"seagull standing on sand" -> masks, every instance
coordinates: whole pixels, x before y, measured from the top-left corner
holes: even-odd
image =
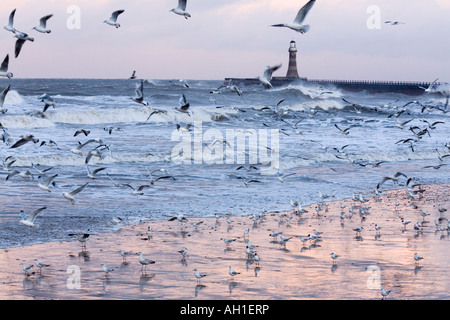
[[[34,42],[34,38],[27,36],[29,35],[23,32],[17,32],[16,31],[15,36],[18,40],[16,41],[15,48],[15,57],[16,59],[19,55],[21,51],[23,44],[27,41],[29,41]]]
[[[274,66],[267,66],[264,70],[263,75],[258,77],[261,83],[269,89],[273,88],[272,84],[270,82],[273,73],[281,67],[281,64]]]
[[[9,54],[7,54],[0,67],[0,76],[2,77],[6,77],[9,79],[10,79],[14,76],[13,75],[11,72],[8,72],[9,58]]]
[[[43,263],[38,261],[38,259],[35,259],[34,261],[36,266],[39,268],[39,271],[41,274],[42,268],[49,267],[51,266],[48,264]]]
[[[108,268],[103,262],[102,267],[103,272],[105,272],[105,277],[108,277],[108,274],[113,271],[115,270],[111,268]]]
[[[202,278],[206,276],[206,274],[198,272],[198,270],[196,269],[192,270],[194,271],[194,274],[197,279],[197,283],[199,283],[201,278]]]
[[[228,273],[232,276],[232,278],[237,275],[241,273],[239,272],[237,272],[232,269],[231,265],[230,264],[229,269]]]
[[[118,28],[120,27],[120,25],[117,21],[118,16],[124,12],[124,10],[116,10],[118,11],[114,11],[109,19],[105,20],[104,23],[108,23],[107,24],[115,27]]]
[[[42,212],[42,211],[46,209],[46,207],[43,207],[33,211],[28,217],[22,209],[20,212],[21,219],[19,222],[25,225],[30,227],[34,227],[36,226],[34,223],[35,220],[38,214]]]
[[[7,26],[4,26],[4,29],[11,32],[15,33],[16,31],[16,30],[13,26],[14,22],[14,18],[16,10],[15,8],[10,14],[9,18],[9,22]]]
[[[333,260],[333,264],[336,264],[336,259],[340,256],[334,253],[331,253],[330,255]]]
[[[383,288],[381,288],[381,294],[383,298],[383,300],[389,295],[391,291],[390,290],[386,290]]]
[[[169,11],[179,15],[184,16],[186,20],[192,16],[187,12],[186,13],[187,0],[178,0],[178,7],[172,9]]]
[[[414,254],[414,259],[416,262],[417,265],[420,261],[421,259],[422,261],[423,257],[418,255],[417,252]]]
[[[143,272],[145,271],[145,267],[150,264],[155,264],[155,261],[149,259],[144,257],[144,256],[142,252],[139,252],[139,263],[141,264],[142,268],[141,268]]]
[[[310,26],[308,25],[304,25],[302,24],[308,13],[311,9],[313,6],[315,2],[315,0],[311,0],[303,6],[299,11],[293,23],[285,23],[272,25],[272,27],[286,27],[303,34],[307,32],[310,28]]]
[[[50,14],[45,16],[40,19],[40,25],[38,26],[33,27],[33,29],[41,33],[51,33],[51,30],[46,27],[47,21],[49,19],[54,15],[52,14]]]
[[[28,266],[23,263],[22,264],[22,268],[25,273],[25,275],[28,275],[28,272],[32,269],[33,265]]]

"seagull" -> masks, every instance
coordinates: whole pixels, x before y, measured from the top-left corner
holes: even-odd
[[[107,24],[115,27],[118,28],[120,27],[120,25],[117,21],[118,16],[124,12],[124,10],[116,10],[118,11],[114,11],[109,19],[104,21],[104,23],[108,23]]]
[[[334,253],[331,253],[330,255],[333,260],[333,264],[337,263],[336,262],[336,259],[340,256]]]
[[[126,257],[132,255],[133,253],[129,251],[121,250],[120,249],[120,253],[123,259],[123,262],[126,262]]]
[[[15,45],[15,57],[16,59],[19,55],[21,51],[23,45],[27,40],[33,42],[34,42],[34,38],[27,36],[29,35],[23,32],[16,32],[15,35],[16,38],[18,38]]]
[[[346,135],[347,135],[351,132],[348,131],[352,128],[351,127],[345,128],[347,129],[342,129],[336,124],[335,123],[335,127],[339,130],[341,134]]]
[[[97,168],[92,171],[92,172],[90,171],[88,166],[86,163],[86,169],[88,173],[88,178],[93,179],[95,179],[95,176],[97,173],[106,169],[106,167]]]
[[[22,264],[22,268],[25,273],[26,276],[28,272],[32,269],[33,265],[27,266],[23,263]]]
[[[132,194],[137,195],[144,195],[143,189],[144,190],[146,188],[150,187],[150,185],[142,185],[137,188],[135,188],[129,184],[123,184],[123,186],[126,186],[132,189],[133,190]]]
[[[232,268],[230,264],[228,273],[233,277],[241,273],[239,272],[237,272],[232,269]]]
[[[35,259],[34,261],[36,266],[38,267],[40,272],[42,271],[42,268],[49,267],[51,266],[48,264],[43,263],[38,261],[38,259]]]
[[[274,66],[267,66],[264,70],[263,75],[258,77],[258,78],[263,85],[270,89],[274,87],[272,85],[270,82],[273,73],[281,67],[281,64]]]
[[[198,270],[196,269],[192,270],[194,271],[194,274],[197,279],[197,283],[199,283],[201,278],[202,278],[206,276],[206,274],[198,272]]]
[[[41,100],[41,102],[44,102],[44,108],[42,112],[44,114],[51,105],[54,109],[55,107],[55,103],[52,97],[45,93],[37,98]]]
[[[404,218],[401,218],[401,221],[405,228],[406,230],[406,226],[412,222],[410,221],[405,221]]]
[[[386,290],[383,288],[381,288],[381,294],[384,300],[388,295],[389,295],[391,291],[390,290]]]
[[[261,260],[262,259],[258,256],[257,252],[254,252],[253,255],[253,259],[255,262],[257,266],[258,266]]]
[[[182,94],[179,100],[179,103],[180,107],[178,108],[174,108],[178,111],[184,113],[188,113],[186,114],[190,115],[188,110],[190,106],[190,104],[188,103],[184,94]]]
[[[424,258],[420,256],[417,254],[417,251],[414,255],[414,259],[416,262],[417,265],[420,261],[421,260]]]
[[[74,137],[78,136],[80,134],[85,134],[83,135],[87,136],[91,133],[90,132],[89,130],[79,129],[81,130],[78,130],[74,133]]]
[[[375,227],[374,227],[377,233],[379,233],[382,228],[376,224],[375,223]]]
[[[143,272],[144,270],[144,269],[147,265],[151,264],[155,264],[155,261],[149,259],[144,257],[143,253],[141,252],[137,253],[139,254],[139,263],[141,264]]]
[[[45,16],[40,19],[40,25],[35,27],[33,27],[33,29],[41,33],[51,33],[51,30],[46,27],[47,21],[49,19],[54,15],[52,14],[50,14]]]
[[[183,257],[184,259],[186,255],[188,251],[188,250],[185,246],[184,248],[178,251]]]
[[[0,76],[5,77],[6,77],[9,79],[11,79],[13,76],[14,75],[10,72],[8,72],[9,58],[9,54],[7,54],[0,67]]]
[[[176,8],[171,9],[170,12],[174,12],[174,13],[185,17],[186,20],[192,16],[187,12],[186,11],[187,0],[178,0],[178,7]]]
[[[398,21],[392,21],[388,20],[390,21],[385,21],[386,24],[394,25],[405,24],[405,23]]]
[[[285,23],[272,25],[272,27],[286,27],[291,29],[302,34],[306,33],[310,28],[310,26],[308,25],[304,25],[302,24],[309,11],[310,11],[313,6],[315,2],[315,0],[311,0],[303,6],[298,12],[294,22],[290,23]]]
[[[28,217],[22,209],[20,212],[21,219],[19,222],[27,226],[32,227],[36,227],[36,224],[35,226],[34,222],[38,214],[42,212],[43,210],[47,209],[45,206],[34,211],[33,211]]]
[[[278,174],[277,179],[281,182],[283,183],[285,178],[287,178],[287,177],[295,175],[297,173],[291,173],[287,174]]]
[[[361,225],[361,227],[359,227],[352,230],[354,231],[358,234],[362,233],[360,232],[364,229]]]
[[[146,101],[144,101],[144,82],[142,79],[136,86],[136,93],[135,97],[131,97],[132,100],[136,102],[145,106],[148,106],[148,102]]]
[[[75,195],[79,193],[85,189],[89,183],[90,182],[85,183],[85,184],[70,192],[63,192],[63,195],[64,197],[72,202],[73,205],[75,201]]]
[[[394,182],[398,182],[398,177],[403,176],[406,178],[408,177],[404,174],[400,172],[398,172],[393,176],[389,176],[383,177],[379,183],[378,182],[377,189],[380,189],[383,184],[388,180],[393,180]]]
[[[82,244],[82,247],[86,248],[86,243],[92,234],[90,232],[89,234],[89,229],[88,232],[79,231],[79,232],[71,234],[68,235],[71,236],[77,236],[78,241]]]
[[[223,240],[227,246],[233,242],[237,240],[235,239],[228,239],[227,238],[223,239]]]
[[[30,135],[23,137],[17,141],[14,145],[10,147],[12,149],[17,148],[24,145],[29,142],[38,143],[39,141],[39,139],[36,139],[33,135]]]
[[[15,33],[16,31],[16,30],[13,26],[14,22],[14,18],[16,10],[15,8],[10,14],[9,18],[9,22],[7,26],[4,27],[5,30]]]
[[[54,175],[48,178],[44,181],[43,181],[41,176],[38,177],[39,184],[38,182],[37,186],[41,189],[45,191],[50,192],[51,192],[49,186],[52,181],[53,180],[59,175],[57,174]]]
[[[114,269],[110,268],[109,268],[103,263],[102,265],[102,269],[105,273],[106,278],[110,272],[114,271]]]
[[[77,147],[70,150],[71,153],[77,154],[82,156],[83,154],[84,153],[80,150],[83,148],[87,145],[94,142],[101,144],[103,144],[103,141],[98,139],[89,139],[89,140],[83,143],[78,142],[78,146]]]
[[[244,177],[240,176],[236,178],[242,180],[245,186],[248,187],[249,184],[252,183],[259,183],[262,181],[254,179],[249,180]]]
[[[2,92],[0,95],[0,113],[4,114],[5,113],[7,112],[7,109],[4,109],[3,107],[6,95],[7,95],[10,89],[10,85],[8,85]]]

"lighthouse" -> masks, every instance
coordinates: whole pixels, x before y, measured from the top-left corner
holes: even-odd
[[[290,44],[289,53],[289,61],[288,70],[286,76],[286,78],[294,79],[295,78],[299,78],[297,67],[297,63],[296,59],[297,53],[296,42],[291,40]]]

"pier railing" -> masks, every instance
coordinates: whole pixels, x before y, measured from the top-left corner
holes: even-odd
[[[402,81],[380,81],[358,80],[337,80],[317,79],[308,79],[309,82],[329,84],[355,85],[358,86],[407,86],[428,87],[432,82],[424,82]]]

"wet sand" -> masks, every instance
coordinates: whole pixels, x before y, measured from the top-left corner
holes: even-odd
[[[226,217],[189,219],[185,224],[175,221],[146,221],[133,226],[126,226],[113,233],[91,235],[84,250],[78,241],[56,242],[0,250],[0,300],[55,299],[107,299],[130,300],[150,299],[169,300],[276,300],[317,299],[326,300],[381,299],[380,286],[392,291],[386,299],[450,299],[450,279],[447,272],[450,265],[449,231],[438,231],[434,222],[450,212],[439,213],[438,206],[450,209],[450,188],[446,185],[436,186],[424,186],[425,191],[419,199],[410,200],[405,190],[394,190],[363,203],[351,199],[335,202],[326,200],[318,212],[315,205],[304,208],[309,212],[298,215],[291,212],[266,213],[263,219],[255,222],[249,217],[228,217],[233,221],[227,224]],[[119,253],[121,249],[134,252],[142,252],[148,258],[155,261],[143,274],[137,255],[128,256],[125,263]],[[31,274],[25,275],[20,263],[31,264],[36,259],[51,265],[40,272],[35,266]],[[255,250],[261,259],[259,265],[247,256],[245,239],[256,246]],[[313,234],[314,228],[322,233],[319,240],[302,243],[299,237]],[[268,235],[273,232],[282,232],[286,238],[292,237],[284,246]],[[193,272],[194,268],[207,275],[198,284]],[[107,277],[102,270],[102,262],[114,270]],[[425,220],[423,229],[416,231],[412,228],[416,222]],[[415,251],[425,258],[417,265],[413,258]],[[233,278],[228,273],[228,265],[240,273]],[[370,207],[362,220],[359,207]],[[178,251],[184,247],[189,250],[184,260]],[[330,255],[333,251],[340,256],[334,265]],[[229,245],[224,244],[223,238],[237,239]],[[420,216],[420,209],[430,214],[425,219]],[[405,227],[401,222],[401,217],[412,222]],[[353,229],[361,226],[365,228],[358,235]],[[374,228],[375,223],[382,227],[378,235]],[[192,222],[204,221],[196,228]],[[244,231],[248,227],[249,235],[244,237]],[[348,211],[353,205],[355,214]],[[345,218],[341,220],[341,212],[345,212]],[[447,220],[443,220],[442,225],[447,226]],[[417,203],[417,209],[410,204]]]

